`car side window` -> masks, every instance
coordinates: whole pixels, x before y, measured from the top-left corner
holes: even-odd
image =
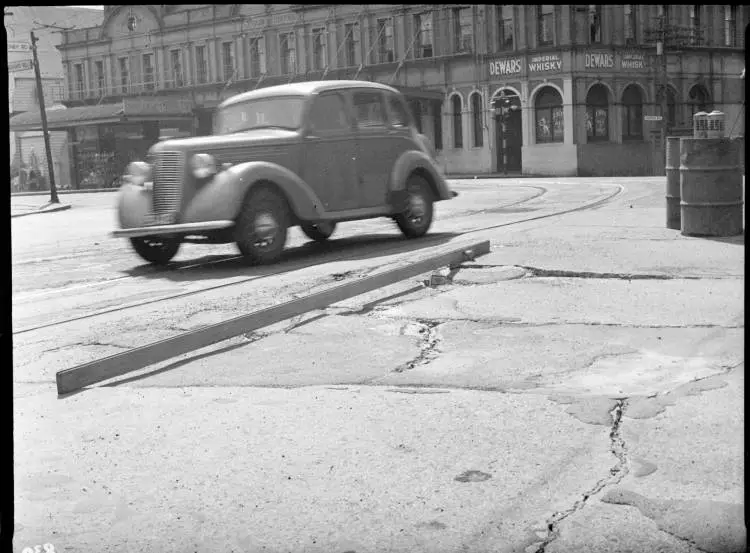
[[[386,125],[386,116],[382,94],[378,92],[361,91],[353,93],[353,101],[358,124],[360,128],[373,127],[380,127]]]
[[[311,131],[323,131],[342,130],[349,129],[350,127],[346,111],[346,105],[344,97],[337,93],[323,93],[314,99],[308,120]]]
[[[387,94],[390,117],[390,122],[393,127],[409,127],[409,118],[401,98],[400,98],[394,94]]]

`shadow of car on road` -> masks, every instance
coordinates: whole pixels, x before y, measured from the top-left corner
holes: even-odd
[[[208,255],[178,262],[173,262],[160,269],[150,265],[140,265],[123,271],[128,276],[177,282],[207,280],[237,276],[260,277],[290,272],[312,266],[338,261],[355,261],[418,251],[445,244],[461,233],[441,232],[429,234],[417,239],[408,239],[398,234],[368,234],[329,240],[322,243],[311,241],[285,250],[280,260],[272,265],[248,266],[244,259],[236,255]]]

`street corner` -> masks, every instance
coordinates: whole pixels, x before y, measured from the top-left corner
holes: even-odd
[[[48,202],[40,206],[30,205],[29,204],[21,205],[16,204],[11,206],[11,217],[14,218],[37,214],[52,213],[71,209],[71,204],[65,204],[58,202]]]

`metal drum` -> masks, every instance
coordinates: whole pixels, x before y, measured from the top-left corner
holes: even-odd
[[[743,232],[743,188],[742,175],[739,163],[740,155],[739,142],[724,138],[706,139],[682,138],[680,142],[680,185],[681,231],[683,235],[694,236],[733,236]]]
[[[667,137],[666,154],[666,227],[670,229],[681,230],[680,188],[680,137]]]

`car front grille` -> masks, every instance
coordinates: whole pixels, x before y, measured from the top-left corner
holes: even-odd
[[[153,169],[154,176],[153,187],[153,210],[156,215],[169,215],[176,217],[179,210],[182,196],[182,187],[185,171],[184,163],[185,155],[181,152],[166,151],[156,154]]]

